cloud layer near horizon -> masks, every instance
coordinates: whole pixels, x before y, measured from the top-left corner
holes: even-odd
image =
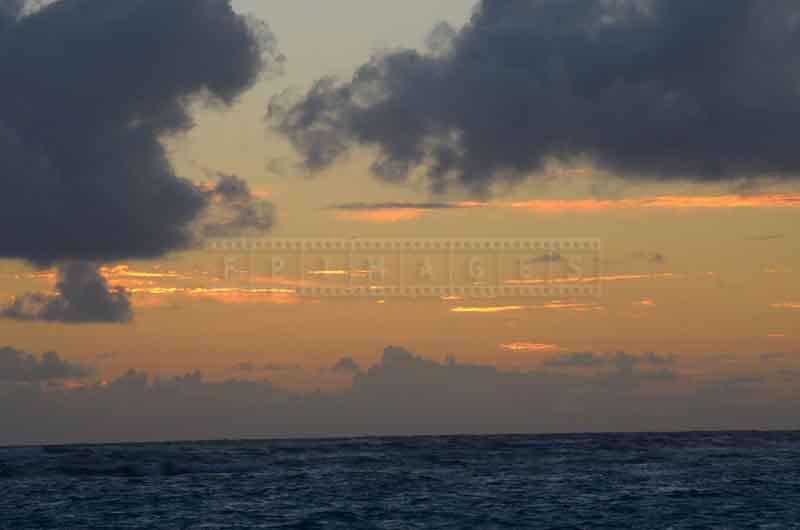
[[[0,347],[0,382],[23,383],[39,383],[70,379],[79,379],[87,377],[94,373],[93,369],[62,359],[57,352],[48,352],[40,356],[27,353],[8,347]]]
[[[192,239],[191,223],[207,205],[209,196],[193,184],[176,176],[160,141],[163,136],[184,132],[193,126],[188,107],[195,102],[228,105],[255,82],[261,71],[283,61],[266,26],[233,13],[229,0],[61,0],[23,17],[21,1],[0,0],[0,206],[5,218],[15,220],[0,227],[0,258],[20,258],[42,263],[64,260],[108,260],[154,256],[186,246]]]
[[[494,182],[515,183],[544,168],[549,160],[588,160],[604,169],[630,177],[686,178],[704,181],[766,176],[793,178],[800,174],[800,158],[794,140],[800,109],[800,53],[800,6],[793,0],[763,2],[756,0],[481,0],[470,23],[457,33],[439,26],[430,51],[403,50],[377,54],[346,83],[323,78],[298,100],[285,93],[270,104],[270,119],[274,127],[287,135],[312,171],[328,167],[357,145],[373,146],[380,153],[372,168],[377,176],[392,181],[405,180],[416,168],[425,166],[430,187],[440,191],[455,182],[477,192],[486,192]]]
[[[652,355],[638,356],[621,353],[603,362],[592,375],[556,371],[504,372],[494,367],[460,363],[452,357],[444,363],[429,360],[400,348],[388,347],[377,365],[354,373],[352,388],[339,392],[290,393],[267,382],[240,381],[207,382],[199,371],[168,380],[150,378],[146,373],[132,370],[111,382],[74,389],[48,390],[34,384],[0,385],[0,444],[43,442],[127,441],[282,436],[386,435],[428,434],[657,431],[703,429],[797,429],[797,407],[800,401],[796,383],[800,374],[785,372],[782,389],[760,377],[705,381],[666,371],[654,372],[646,366],[673,366],[677,359]]]

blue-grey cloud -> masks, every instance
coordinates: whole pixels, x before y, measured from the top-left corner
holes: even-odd
[[[543,365],[553,367],[591,367],[607,365],[608,359],[590,352],[575,352],[561,355],[557,357],[545,360]]]
[[[44,263],[65,260],[111,260],[136,257],[154,257],[192,243],[192,223],[211,200],[201,189],[176,175],[160,140],[193,127],[189,106],[199,102],[227,106],[254,83],[262,69],[269,70],[283,60],[276,48],[274,37],[264,25],[235,14],[228,0],[60,0],[30,14],[20,17],[20,2],[0,0],[0,208],[6,221],[0,228],[0,257],[21,258]]]
[[[0,382],[11,382],[34,383],[70,379],[79,379],[87,377],[94,373],[93,369],[62,359],[56,352],[48,352],[40,356],[24,352],[8,347],[1,347],[0,352]]]
[[[332,372],[339,373],[356,373],[360,371],[360,367],[356,361],[351,357],[344,357],[337,361],[331,369]]]
[[[234,366],[234,370],[245,373],[266,372],[284,372],[300,370],[301,366],[297,364],[285,363],[274,363],[274,362],[262,364],[257,364],[251,361],[243,361]]]
[[[17,19],[20,15],[24,6],[23,0],[0,0],[0,32],[15,23]]]
[[[543,363],[544,367],[557,368],[588,368],[611,367],[615,370],[607,375],[614,377],[622,377],[628,379],[659,381],[677,380],[679,376],[673,368],[679,361],[676,355],[662,355],[654,353],[649,353],[642,355],[629,354],[625,352],[618,352],[613,355],[601,355],[591,352],[574,352],[566,353],[550,359],[546,359]]]
[[[219,180],[211,194],[213,198],[204,218],[200,223],[202,237],[237,237],[249,233],[262,233],[270,231],[274,222],[274,206],[269,202],[253,196],[249,185],[246,181],[235,175],[219,174]]]
[[[375,174],[391,181],[405,180],[411,171],[423,166],[433,190],[442,190],[455,183],[482,194],[494,183],[516,183],[543,169],[550,160],[569,161],[589,159],[601,168],[625,177],[682,178],[710,181],[760,176],[795,178],[800,172],[800,153],[794,143],[800,111],[800,25],[800,5],[794,0],[513,0],[480,0],[471,21],[455,35],[440,27],[433,39],[436,51],[399,50],[375,55],[345,83],[323,78],[298,99],[287,93],[272,100],[268,119],[304,155],[306,167],[314,171],[331,165],[358,144],[376,148],[379,154],[372,167]]]

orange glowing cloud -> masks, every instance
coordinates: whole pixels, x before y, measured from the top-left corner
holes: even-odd
[[[336,277],[359,278],[367,278],[370,274],[375,272],[374,270],[360,269],[352,270],[338,269],[333,269],[331,270],[312,270],[307,272],[308,275],[314,277]]]
[[[514,305],[510,306],[496,306],[474,307],[457,307],[450,309],[451,312],[456,313],[483,313],[487,314],[520,311],[531,308],[531,306]]]
[[[578,312],[600,311],[604,308],[598,304],[583,303],[575,303],[558,301],[554,301],[538,305],[519,305],[497,306],[462,306],[451,308],[449,312],[458,313],[490,314],[523,311],[528,310],[562,310]]]
[[[617,210],[636,209],[704,209],[781,208],[800,208],[800,194],[771,194],[750,196],[732,195],[706,196],[664,196],[620,199],[614,200],[584,199],[568,200],[552,200],[548,199],[510,202],[500,204],[500,206],[543,214],[574,213],[593,213]]]
[[[648,298],[645,298],[634,302],[633,301],[633,305],[645,307],[654,307],[656,306],[656,302],[652,299]]]
[[[779,309],[800,310],[800,302],[785,302],[779,303],[771,304],[770,308]]]
[[[364,211],[357,211],[337,212],[336,216],[341,219],[346,220],[373,223],[394,223],[418,219],[432,210],[416,209],[380,209],[382,210]]]
[[[459,202],[425,203],[355,203],[338,205],[330,208],[336,212],[336,216],[341,219],[375,223],[392,223],[417,219],[425,215],[436,212],[480,208],[488,205],[489,203],[474,201],[461,201]]]
[[[169,287],[158,287],[154,288],[136,288],[129,291],[133,297],[134,306],[147,307],[159,307],[167,304],[158,302],[157,296],[181,296],[212,301],[228,305],[259,304],[288,305],[301,304],[301,300],[293,289],[256,289],[234,288],[191,288]]]
[[[557,345],[538,343],[516,342],[514,343],[501,344],[500,348],[506,351],[513,352],[536,353],[555,353],[560,351],[563,349]]]
[[[99,270],[107,280],[132,278],[151,279],[190,279],[190,277],[180,274],[175,271],[165,271],[167,272],[154,271],[156,272],[131,270],[129,266],[124,264],[113,267],[104,267]]]
[[[674,210],[702,210],[770,208],[800,208],[800,194],[730,195],[707,196],[673,195],[616,199],[540,199],[504,202],[487,202],[471,201],[432,203],[357,203],[337,205],[331,208],[339,219],[373,223],[393,223],[417,219],[431,213],[445,211],[458,211],[466,209],[493,208],[522,210],[540,214],[583,213],[598,213],[614,211],[645,209]]]

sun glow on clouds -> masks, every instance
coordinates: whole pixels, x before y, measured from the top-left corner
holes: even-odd
[[[279,305],[293,305],[301,303],[301,299],[296,293],[296,287],[314,285],[312,281],[267,278],[256,276],[249,278],[250,287],[237,287],[219,286],[222,280],[207,274],[181,273],[172,270],[160,271],[157,266],[151,271],[134,270],[128,265],[123,264],[112,267],[104,267],[100,271],[112,287],[124,288],[131,296],[131,300],[134,306],[140,308],[156,308],[169,306],[172,298],[179,297],[210,301],[227,305],[264,304]]]
[[[339,219],[372,223],[393,223],[418,219],[425,215],[442,211],[458,211],[466,209],[482,209],[486,208],[519,210],[540,214],[587,213],[598,213],[629,210],[706,210],[776,208],[782,209],[800,208],[800,194],[767,194],[765,195],[715,195],[707,196],[673,195],[616,199],[540,199],[504,202],[500,201],[490,202],[467,201],[444,203],[429,208],[422,204],[399,204],[391,206],[377,204],[371,205],[365,204],[353,209],[336,209],[335,214]]]
[[[145,295],[149,303],[155,306],[159,305],[152,302],[152,298],[158,296],[182,296],[213,301],[228,305],[257,304],[290,305],[298,304],[302,302],[293,289],[284,289],[210,288],[200,288],[158,287],[156,288],[137,288],[129,290],[136,300],[138,295]]]
[[[339,219],[353,221],[373,223],[395,223],[403,221],[415,220],[432,211],[423,209],[378,209],[369,211],[353,211],[337,212],[336,215]]]
[[[373,223],[393,223],[418,219],[426,215],[441,211],[454,211],[486,207],[488,203],[473,201],[459,201],[461,202],[438,203],[433,205],[417,204],[406,204],[384,205],[380,204],[368,205],[347,206],[336,210],[335,214],[339,219]]]
[[[664,196],[620,199],[616,200],[581,199],[577,200],[536,200],[505,203],[507,207],[545,214],[553,214],[571,212],[586,212],[586,213],[633,209],[655,209],[676,210],[699,209],[784,208],[800,208],[800,194],[772,194],[766,195],[741,196],[737,195],[703,196]]]
[[[501,349],[511,352],[538,353],[555,353],[559,352],[563,349],[556,345],[539,343],[517,342],[500,345]]]
[[[558,301],[554,301],[538,305],[518,305],[496,306],[462,306],[451,308],[449,312],[458,313],[489,314],[523,311],[528,310],[560,310],[578,312],[603,311],[603,307],[597,304],[587,303],[574,303]]]
[[[771,304],[771,308],[777,309],[800,310],[800,302],[785,302],[779,303]]]
[[[654,307],[656,306],[656,302],[652,299],[648,298],[645,298],[640,300],[633,302],[633,305],[644,307]]]

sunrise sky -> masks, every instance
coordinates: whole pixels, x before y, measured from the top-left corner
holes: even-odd
[[[481,16],[474,0],[353,1],[241,0],[232,3],[236,12],[267,21],[280,57],[226,105],[192,103],[187,112],[195,126],[157,130],[175,174],[211,191],[222,175],[235,175],[249,185],[251,199],[273,205],[269,226],[243,227],[253,238],[381,238],[395,240],[598,240],[597,267],[572,274],[567,263],[569,252],[531,251],[519,255],[540,265],[527,279],[508,274],[497,285],[602,285],[602,291],[592,295],[343,296],[343,298],[297,294],[302,285],[343,286],[344,265],[321,262],[306,268],[307,276],[271,274],[278,252],[251,254],[210,248],[213,241],[230,240],[230,233],[206,231],[207,238],[189,250],[172,250],[186,245],[165,244],[163,257],[139,259],[150,251],[88,253],[112,288],[124,287],[132,312],[109,322],[58,322],[59,318],[23,318],[7,309],[0,320],[0,345],[15,349],[10,358],[56,351],[62,360],[86,370],[63,377],[6,379],[7,386],[35,380],[40,392],[76,392],[114,383],[132,368],[166,380],[199,370],[208,384],[230,381],[269,381],[281,391],[299,395],[317,391],[339,395],[393,379],[391,345],[412,352],[406,362],[419,362],[418,372],[399,372],[395,380],[426,388],[436,370],[436,386],[448,393],[448,367],[479,366],[491,371],[491,381],[453,374],[454,385],[476,386],[476,395],[461,401],[471,411],[485,394],[503,394],[503,377],[530,377],[539,399],[581,396],[557,412],[561,418],[583,402],[603,401],[583,426],[588,430],[799,426],[790,413],[762,414],[798,404],[800,378],[800,168],[780,145],[762,148],[758,141],[751,160],[737,151],[744,140],[733,133],[728,160],[708,162],[717,144],[686,133],[685,160],[680,153],[656,153],[626,131],[605,143],[588,134],[553,141],[557,146],[586,144],[580,156],[562,156],[543,147],[536,164],[525,144],[536,142],[526,125],[504,128],[512,117],[498,112],[500,123],[485,126],[487,150],[497,142],[519,142],[523,148],[479,156],[471,119],[460,121],[464,139],[445,186],[427,169],[450,159],[403,157],[405,143],[390,137],[412,127],[405,118],[427,104],[397,102],[404,111],[357,115],[352,123],[389,118],[399,121],[344,131],[339,121],[323,122],[324,132],[350,137],[336,155],[314,165],[313,156],[332,152],[285,111],[278,125],[267,108],[288,99],[302,111],[303,98],[318,79],[331,76],[359,91],[352,74],[373,57],[401,56],[403,48],[425,53],[458,53],[474,35],[450,43],[457,51],[431,52],[431,31],[442,21],[458,33],[475,13],[501,37],[489,6]],[[0,300],[12,310],[29,292],[58,297],[58,265],[82,256],[15,249],[16,241],[0,263]],[[582,423],[552,422],[546,410],[540,420],[482,421],[478,410],[472,420],[445,426],[450,430],[582,430]],[[20,435],[0,434],[0,442],[81,439],[80,427],[45,430],[15,423]],[[497,85],[451,87],[454,102],[480,92],[471,104],[476,118],[484,115],[487,94],[495,93],[505,74],[489,69],[474,76],[497,76]],[[573,112],[548,93],[552,107],[561,110],[544,118],[542,138],[578,123]],[[435,420],[420,426],[405,417],[393,427],[348,423],[353,431],[435,431]],[[641,395],[655,399],[636,419],[622,421],[623,412]],[[289,425],[285,434],[338,434],[349,429]],[[136,429],[87,435],[94,439],[159,437]],[[378,151],[394,153],[389,173],[376,178],[374,165]],[[247,276],[230,277],[225,265],[255,259]],[[449,114],[431,117],[427,136],[453,125]],[[741,418],[717,413],[746,400]],[[145,218],[170,205],[135,205]],[[403,266],[414,275],[427,258],[409,258]],[[616,378],[639,375],[627,395]],[[496,92],[496,99],[513,105],[520,94]],[[707,413],[692,412],[694,401],[716,404]],[[6,217],[24,235],[27,219]],[[97,203],[118,201],[112,186]],[[401,99],[409,88],[389,75]],[[35,417],[47,417],[46,405],[31,405]],[[617,114],[612,129],[637,118]],[[796,88],[785,112],[798,112]],[[407,82],[425,92],[423,76]],[[748,82],[737,96],[747,106]],[[547,31],[542,21],[523,31]],[[390,173],[412,160],[410,172]],[[777,124],[776,135],[795,136]],[[612,63],[597,56],[595,69]],[[224,428],[210,430],[208,436],[226,435]],[[517,16],[539,16],[520,7]],[[502,141],[499,132],[519,131]]]

